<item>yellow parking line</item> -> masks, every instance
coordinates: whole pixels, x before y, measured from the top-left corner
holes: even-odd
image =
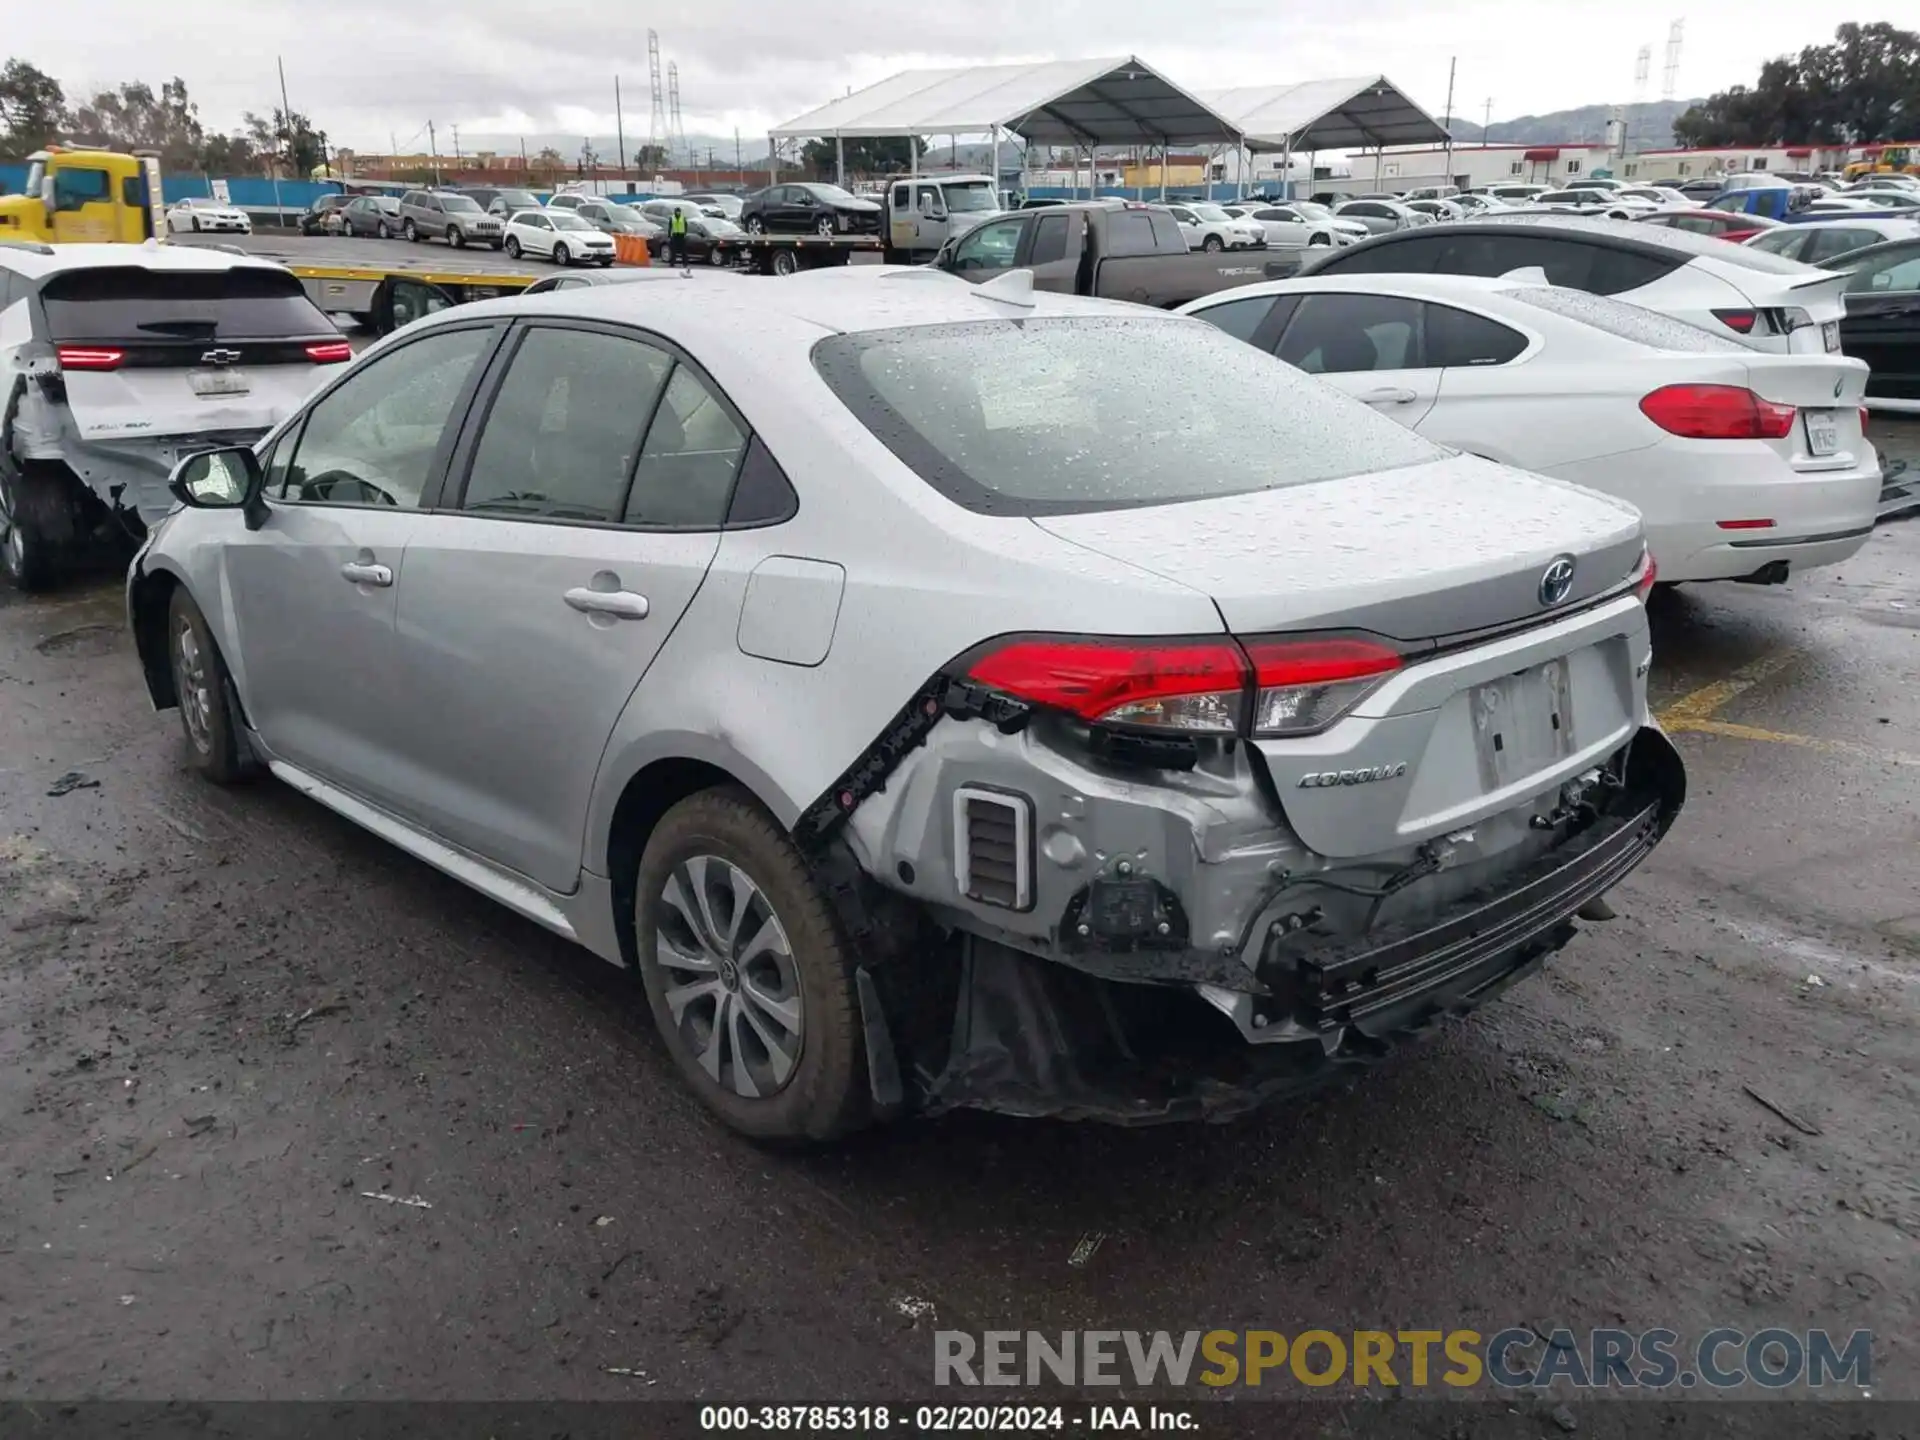
[[[1920,767],[1920,755],[1882,749],[1853,742],[1826,739],[1714,720],[1686,721],[1671,733],[1695,733],[1738,739],[1797,746],[1820,753],[1905,766]]]
[[[1793,649],[1784,649],[1763,655],[1734,671],[1725,679],[1706,686],[1679,699],[1659,714],[1659,723],[1668,731],[1684,731],[1709,721],[1725,705],[1743,693],[1788,667],[1798,659],[1800,652]]]

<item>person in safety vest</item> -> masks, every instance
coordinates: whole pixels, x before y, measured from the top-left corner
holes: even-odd
[[[669,252],[670,264],[677,267],[684,267],[686,263],[686,249],[687,219],[684,211],[676,206],[671,213],[668,226]]]

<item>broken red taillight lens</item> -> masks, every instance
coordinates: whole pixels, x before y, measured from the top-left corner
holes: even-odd
[[[1629,578],[1634,592],[1643,605],[1647,603],[1657,581],[1657,564],[1649,548],[1643,547],[1641,558],[1634,571]]]
[[[110,371],[118,368],[125,359],[125,350],[116,348],[69,345],[56,346],[56,357],[62,371]]]
[[[306,347],[306,355],[315,363],[320,364],[341,363],[351,360],[353,352],[350,341],[342,340],[337,342],[324,342],[311,344]]]
[[[988,652],[970,667],[969,678],[1007,696],[1070,713],[1088,722],[1197,735],[1299,735],[1315,733],[1342,717],[1387,674],[1403,664],[1399,651],[1379,641],[1349,635],[1177,641],[1040,638],[1015,639]]]
[[[1662,430],[1685,439],[1782,439],[1791,434],[1796,414],[1795,407],[1768,402],[1745,387],[1704,384],[1684,384],[1661,387],[1640,399],[1639,409]]]

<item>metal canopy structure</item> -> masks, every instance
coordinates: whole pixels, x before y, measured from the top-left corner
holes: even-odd
[[[1240,143],[1243,131],[1221,112],[1178,86],[1135,57],[905,71],[798,117],[770,132],[773,140],[979,134],[1011,131],[1032,144],[1086,147],[1129,145],[1230,145]]]
[[[1450,136],[1446,128],[1383,76],[1305,82],[1291,85],[1238,88],[1207,95],[1208,104],[1231,120],[1245,136],[1246,147],[1252,152],[1315,152],[1448,143]]]

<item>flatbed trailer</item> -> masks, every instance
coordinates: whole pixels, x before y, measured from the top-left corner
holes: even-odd
[[[881,235],[784,235],[749,233],[729,243],[743,252],[745,267],[765,275],[784,276],[808,269],[844,266],[857,254],[881,254],[883,243]]]

